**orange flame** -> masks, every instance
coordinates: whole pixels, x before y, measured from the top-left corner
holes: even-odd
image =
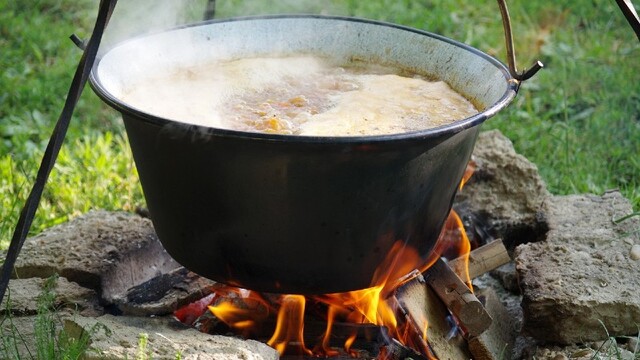
[[[267,344],[277,350],[280,354],[284,354],[287,349],[295,348],[297,355],[313,355],[312,351],[305,347],[303,335],[304,333],[304,315],[306,299],[301,295],[284,295],[282,299],[281,307],[278,313],[277,323],[275,331],[273,335]]]
[[[472,159],[468,163],[459,186],[459,190],[462,190],[463,188],[470,179],[474,173],[476,169],[477,165],[476,164]]]
[[[329,339],[330,339],[332,329],[336,315],[336,311],[342,311],[335,306],[332,305],[328,307],[327,318],[327,324],[325,332],[319,349],[315,349],[314,353],[319,353],[328,356],[335,356],[340,355],[338,351],[331,348]],[[354,338],[355,341],[355,335]]]

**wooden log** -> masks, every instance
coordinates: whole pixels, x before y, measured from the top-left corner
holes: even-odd
[[[450,267],[449,267],[442,258],[437,261],[425,272],[424,276],[427,283],[437,294],[446,306],[459,321],[461,326],[469,335],[476,336],[480,334],[490,326],[492,320],[482,304],[466,285]]]
[[[161,299],[172,289],[178,284],[187,280],[187,276],[189,272],[186,268],[182,267],[167,273],[161,274],[151,279],[133,287],[127,290],[126,297],[127,302],[135,304],[142,304],[157,301]]]
[[[509,312],[501,302],[498,296],[492,288],[487,288],[479,291],[479,295],[485,299],[485,307],[492,317],[493,322],[489,329],[479,336],[470,338],[468,342],[469,349],[475,360],[492,360],[517,358],[513,352],[514,346],[518,332],[516,328],[516,319]]]
[[[407,316],[414,324],[415,328],[422,329],[427,328],[427,340],[432,351],[439,360],[465,360],[471,358],[466,341],[459,336],[451,336],[451,325],[447,319],[450,315],[442,301],[438,297],[434,291],[427,285],[423,276],[419,276],[405,284],[397,290],[396,297],[401,308]]]
[[[501,239],[498,239],[482,246],[470,252],[469,257],[469,277],[473,279],[479,276],[511,261],[510,257]],[[464,257],[460,257],[448,262],[449,267],[459,276],[463,278],[465,263]]]
[[[113,297],[112,302],[123,315],[144,316],[167,315],[182,307],[200,299],[212,293],[217,285],[212,281],[199,276],[181,267],[167,273],[161,274],[151,279],[130,288],[123,294],[118,297]]]

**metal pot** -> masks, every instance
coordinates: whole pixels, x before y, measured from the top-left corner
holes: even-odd
[[[315,16],[275,16],[214,21],[133,39],[119,45],[104,54],[93,69],[90,81],[97,95],[122,114],[154,227],[167,252],[188,269],[214,280],[260,291],[307,294],[340,292],[368,287],[375,271],[397,239],[416,249],[425,260],[430,255],[450,208],[479,131],[480,124],[513,101],[520,83],[501,62],[475,49],[441,36],[397,25],[352,18]],[[150,68],[166,69],[204,59],[309,53],[341,59],[351,58],[398,66],[442,79],[481,108],[481,113],[449,125],[417,132],[380,136],[350,137],[309,137],[248,133],[184,124],[144,113],[119,99],[128,82]]]

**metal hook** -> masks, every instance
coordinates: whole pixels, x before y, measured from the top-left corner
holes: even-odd
[[[511,74],[515,79],[521,82],[526,80],[535,75],[538,71],[544,67],[543,63],[538,60],[534,62],[531,68],[524,70],[521,74],[517,70],[515,50],[514,48],[510,16],[508,10],[505,0],[497,0],[500,10],[502,18],[505,37],[508,67]]]

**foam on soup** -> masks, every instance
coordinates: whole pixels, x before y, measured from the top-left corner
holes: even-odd
[[[426,77],[390,67],[357,62],[335,66],[317,56],[246,58],[223,62],[217,61],[152,76],[132,85],[122,99],[135,108],[160,117],[191,124],[244,131],[313,136],[356,136],[389,134],[415,131],[443,125],[475,115],[478,111],[468,100],[441,81],[429,81]]]

